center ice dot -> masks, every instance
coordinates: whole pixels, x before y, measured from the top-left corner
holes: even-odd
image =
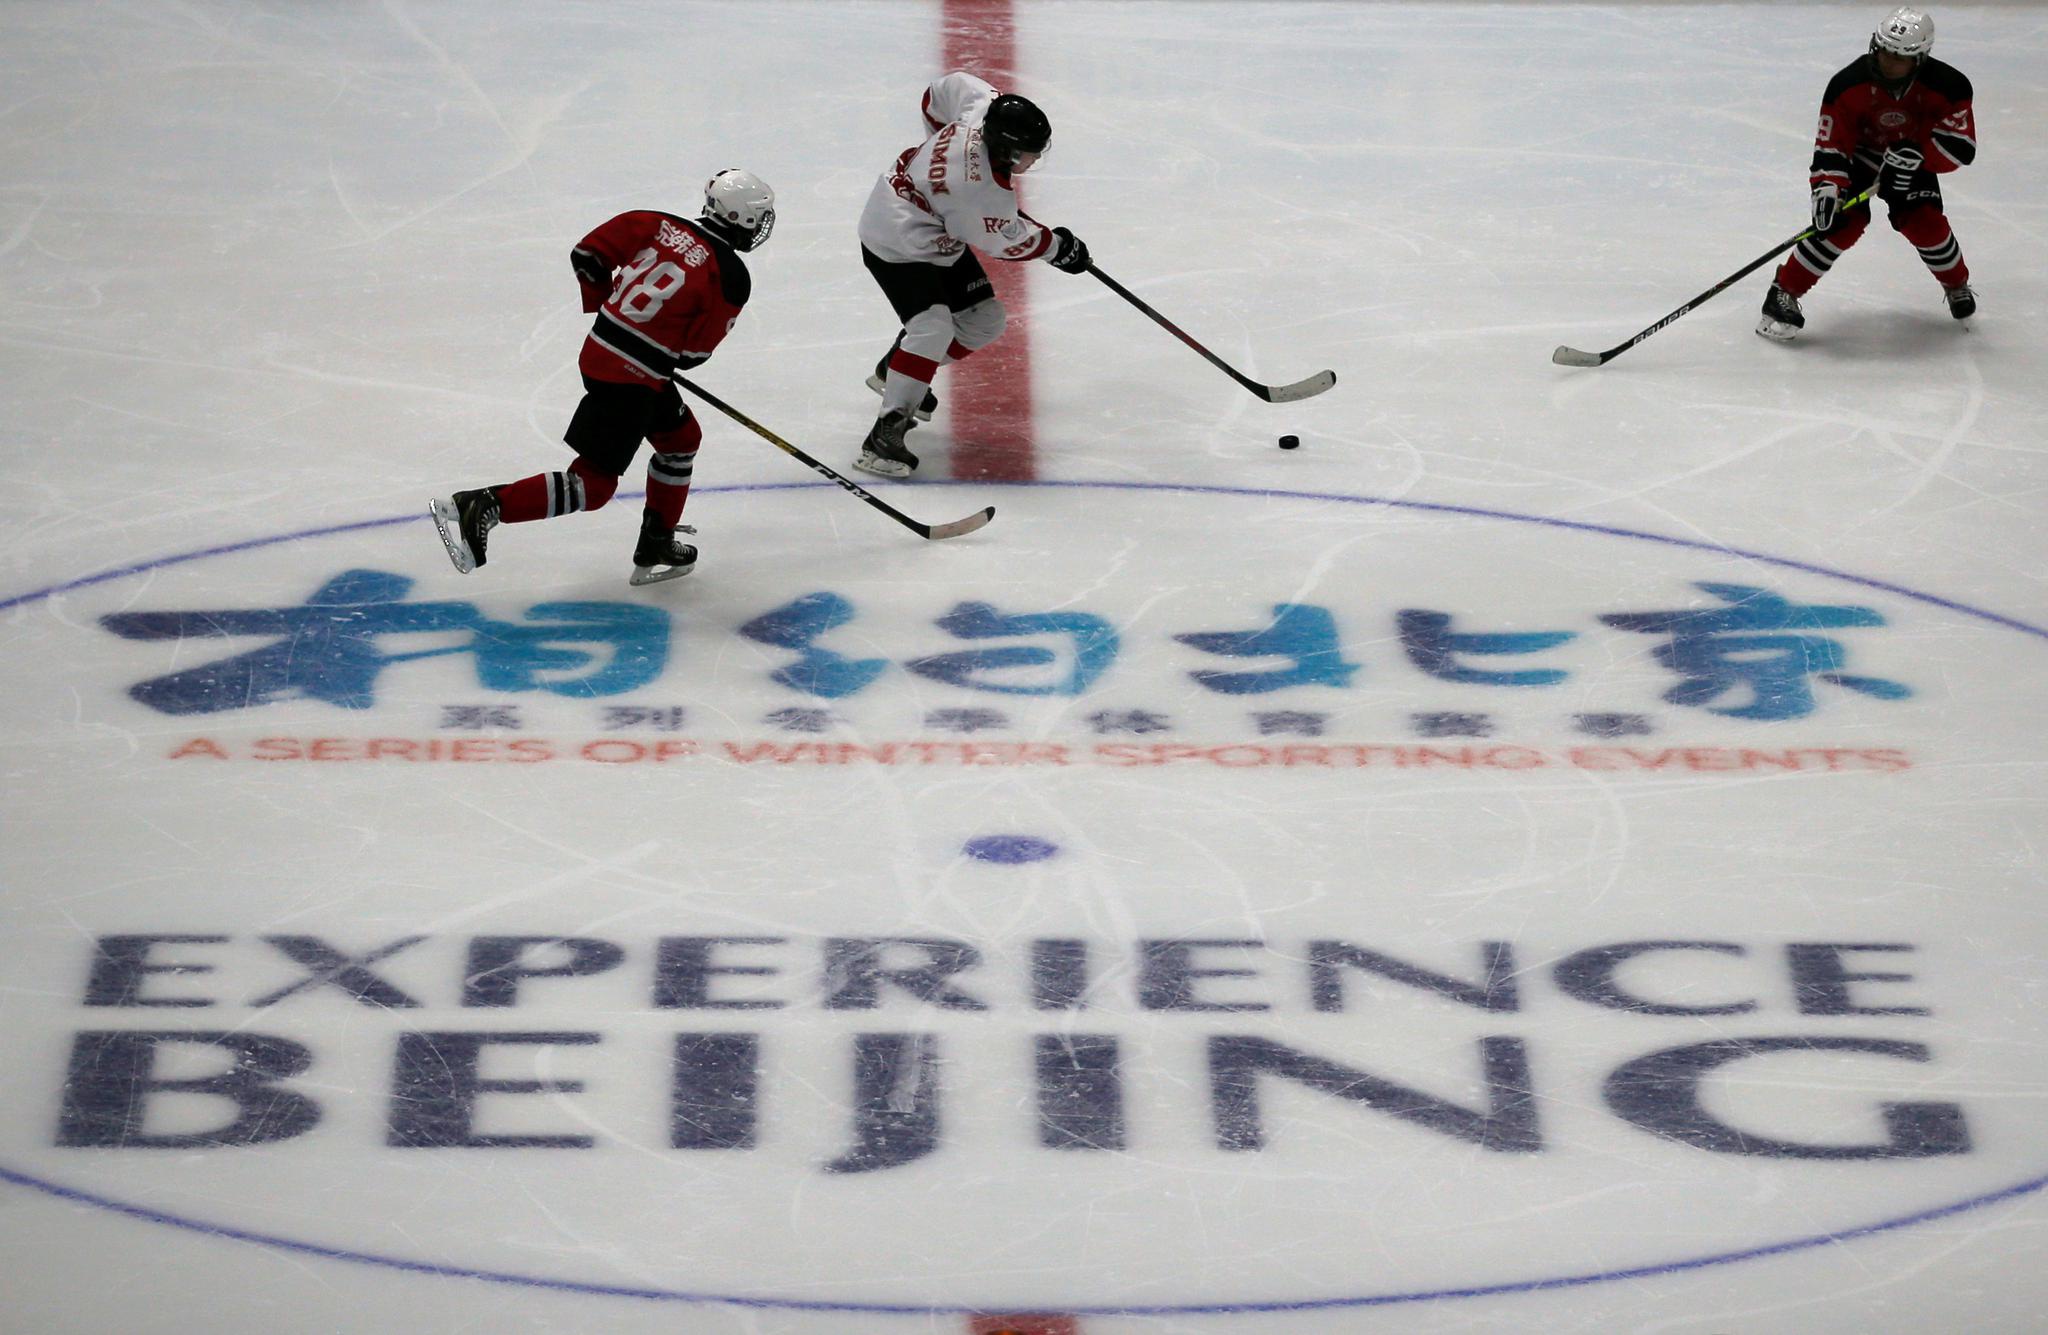
[[[1049,841],[1028,835],[1001,834],[982,836],[970,840],[963,846],[967,855],[980,861],[1013,865],[1039,861],[1052,857],[1059,851],[1058,847]]]

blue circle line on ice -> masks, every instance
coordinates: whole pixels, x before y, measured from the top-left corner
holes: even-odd
[[[768,1297],[610,1284],[491,1270],[360,1251],[255,1231],[140,1206],[0,1166],[0,1180],[67,1201],[149,1222],[319,1258],[426,1274],[596,1296],[727,1305],[753,1308],[911,1315],[968,1314],[1010,1310],[1047,1310],[1083,1316],[1216,1315],[1351,1308],[1529,1293],[1673,1274],[1818,1248],[1947,1218],[2015,1199],[2048,1188],[2046,1175],[1964,1199],[1867,1224],[1707,1255],[1600,1271],[1458,1287],[1315,1299],[1120,1305],[1008,1300],[969,1304],[868,1302]],[[2048,629],[1938,595],[1811,563],[1713,543],[1585,522],[1485,508],[1335,493],[1140,482],[1061,480],[1010,483],[940,480],[919,484],[921,490],[939,486],[1019,486],[1216,495],[1351,504],[1513,522],[1728,555],[1861,585],[1950,610],[2047,640]],[[0,601],[0,610],[172,566],[291,542],[421,521],[424,514],[410,514],[322,527],[226,544],[122,566]],[[823,488],[830,483],[797,482],[697,488],[699,495]]]
[[[994,1311],[1047,1311],[1082,1316],[1217,1315],[1338,1309],[1529,1293],[1667,1275],[1817,1248],[1950,1217],[2017,1198],[2048,1186],[2048,1177],[2037,1178],[1982,1195],[1873,1224],[1712,1255],[1621,1269],[1476,1286],[1324,1299],[1171,1304],[1083,1304],[1006,1301],[975,1305],[862,1302],[765,1297],[597,1283],[437,1263],[328,1246],[204,1221],[136,1205],[37,1178],[0,1166],[0,1180],[71,1202],[154,1223],[324,1259],[365,1264],[410,1272],[596,1296],[726,1305],[768,1309],[915,1315],[946,1314],[972,1315]]]
[[[1203,494],[1342,503],[1513,522],[1574,532],[1622,538],[1737,557],[1848,582],[1961,613],[2046,640],[2048,628],[1942,596],[1823,565],[1727,545],[1607,525],[1488,508],[1390,498],[1292,490],[1123,481],[1045,480],[1018,482],[936,479],[915,484],[916,491],[946,486],[1055,488]],[[205,548],[144,561],[73,579],[0,601],[0,610],[36,602],[60,594],[176,565],[291,542],[422,521],[425,514],[409,514],[321,527]],[[696,495],[817,489],[833,485],[822,481],[693,487]],[[630,500],[644,493],[620,492],[617,499]]]

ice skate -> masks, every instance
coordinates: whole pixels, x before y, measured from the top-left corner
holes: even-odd
[[[874,374],[867,379],[866,383],[869,388],[879,395],[885,395],[889,356],[885,355],[877,364]],[[918,421],[929,423],[939,404],[935,394],[928,388],[920,404],[913,410],[913,414]]]
[[[879,476],[894,478],[906,477],[917,467],[918,457],[906,448],[904,442],[906,433],[915,426],[911,413],[899,411],[886,413],[877,419],[861,448],[861,454],[855,461],[856,467]]]
[[[1766,295],[1756,330],[1759,335],[1781,342],[1787,342],[1793,339],[1804,326],[1803,312],[1796,297],[1774,284]]]
[[[697,558],[697,547],[676,541],[676,534],[696,534],[691,526],[666,527],[652,512],[643,512],[643,523],[633,559],[634,570],[629,582],[635,586],[657,583],[681,577],[691,573]]]
[[[1944,294],[1951,316],[1958,321],[1967,320],[1975,314],[1977,306],[1974,290],[1965,284],[1946,289]]]
[[[458,491],[446,500],[430,500],[429,511],[452,563],[460,573],[470,573],[486,563],[486,546],[488,534],[499,522],[499,502],[493,489]]]

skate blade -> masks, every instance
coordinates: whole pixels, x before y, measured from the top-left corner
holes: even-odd
[[[1758,323],[1755,331],[1758,335],[1779,343],[1788,343],[1794,340],[1800,331],[1800,327],[1787,325],[1766,317]]]
[[[886,384],[882,377],[870,375],[865,382],[867,386],[878,395],[886,395]],[[932,411],[925,409],[921,404],[912,409],[913,418],[920,422],[930,422],[933,415]]]
[[[687,576],[694,571],[694,563],[688,566],[668,567],[635,567],[629,581],[631,586],[643,586],[665,582]]]
[[[429,512],[451,561],[459,573],[472,573],[476,566],[473,556],[461,539],[459,518],[453,507],[437,499],[429,501]]]

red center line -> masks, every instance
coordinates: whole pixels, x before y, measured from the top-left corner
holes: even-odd
[[[1008,309],[1008,323],[1003,338],[950,368],[948,394],[956,443],[951,459],[954,477],[1027,482],[1035,477],[1027,265],[991,260],[985,263],[997,295]],[[982,78],[1001,91],[1016,91],[1015,17],[1011,0],[943,0],[941,73],[961,68]],[[967,1335],[1081,1335],[1078,1321],[1070,1316],[1048,1314],[982,1315],[969,1318]],[[1020,208],[1024,201],[1021,180],[1017,191]]]
[[[1075,1318],[1069,1316],[1047,1315],[986,1316],[971,1317],[967,1335],[1080,1335],[1080,1329]]]
[[[1031,382],[1028,264],[984,258],[991,281],[1009,316],[1006,331],[998,341],[948,369],[948,396],[956,444],[951,456],[955,478],[1026,482],[1036,477]],[[942,0],[942,72],[960,69],[973,73],[1003,92],[1017,91],[1016,22],[1011,0]],[[1020,208],[1025,200],[1020,179],[1017,192]]]

